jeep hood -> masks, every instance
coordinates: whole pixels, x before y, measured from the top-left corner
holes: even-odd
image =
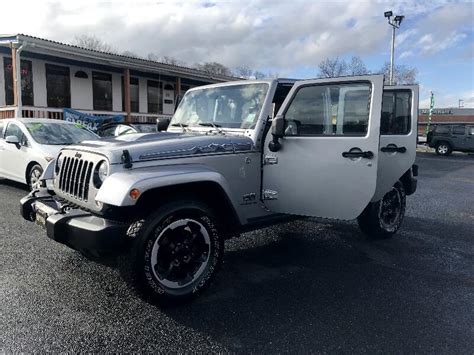
[[[242,151],[249,151],[253,149],[253,142],[249,137],[225,135],[208,135],[201,133],[181,133],[159,132],[160,133],[131,134],[108,139],[103,139],[95,141],[85,141],[77,145],[69,146],[64,149],[78,151],[83,151],[101,154],[107,157],[111,164],[118,164],[122,162],[122,156],[125,150],[128,151],[133,162],[170,158],[177,158],[187,156],[210,154],[235,153]]]

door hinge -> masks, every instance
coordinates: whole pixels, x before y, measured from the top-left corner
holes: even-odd
[[[264,160],[264,164],[267,165],[271,165],[278,164],[278,158],[277,156],[269,155],[265,155]]]
[[[263,199],[266,200],[274,200],[278,199],[278,192],[273,190],[265,189],[267,190],[263,190]]]

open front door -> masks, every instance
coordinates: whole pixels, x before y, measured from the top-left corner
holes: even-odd
[[[266,138],[264,155],[263,184],[262,197],[266,206],[274,212],[339,219],[352,219],[357,217],[371,200],[376,190],[383,80],[382,74],[365,76],[298,81],[293,87],[277,115],[284,117],[286,121],[284,138],[280,139],[281,149],[272,153],[267,146],[272,138],[271,132]]]

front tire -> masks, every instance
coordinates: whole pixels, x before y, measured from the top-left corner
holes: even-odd
[[[451,154],[452,150],[452,148],[450,144],[446,142],[441,142],[436,145],[436,153],[439,155],[443,156],[447,156]]]
[[[397,182],[390,191],[387,192],[381,200],[369,204],[358,218],[358,224],[363,233],[373,239],[386,239],[392,237],[399,229],[402,223],[405,214],[406,206],[406,195],[403,186],[400,182]]]
[[[34,164],[29,170],[27,174],[27,182],[29,186],[30,190],[34,190],[37,186],[39,184],[40,178],[43,172],[43,168],[38,164]]]
[[[189,300],[195,297],[208,287],[223,261],[224,241],[218,231],[218,227],[213,213],[207,206],[199,202],[182,200],[166,204],[150,215],[146,220],[132,249],[133,275],[137,288],[146,296],[164,305],[179,303]]]

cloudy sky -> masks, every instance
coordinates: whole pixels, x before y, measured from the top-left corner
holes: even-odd
[[[396,63],[416,67],[421,88],[420,96],[422,108],[427,105],[430,90],[434,91],[437,107],[458,106],[458,99],[464,99],[464,107],[474,107],[474,3],[470,1],[443,1],[439,0],[399,1],[338,0],[334,1],[261,0],[157,1],[72,1],[48,2],[37,0],[17,1],[2,5],[11,16],[2,16],[0,23],[0,34],[22,33],[63,42],[72,42],[75,36],[85,34],[99,37],[119,51],[131,51],[144,56],[151,52],[176,58],[190,64],[209,61],[217,61],[231,68],[243,65],[265,72],[271,71],[285,77],[308,78],[316,76],[318,63],[328,57],[349,58],[354,55],[360,56],[371,70],[377,70],[389,59],[390,51],[391,29],[382,14],[389,9],[406,16],[401,28],[397,33]]]

